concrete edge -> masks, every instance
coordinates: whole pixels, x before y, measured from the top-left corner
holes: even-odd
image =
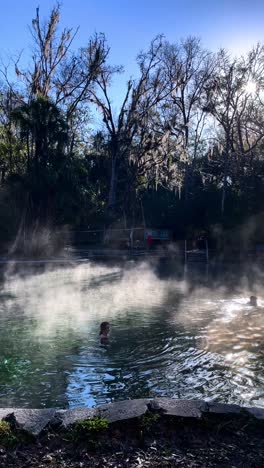
[[[34,436],[37,436],[49,426],[62,428],[66,429],[76,422],[95,417],[105,418],[110,423],[138,418],[144,415],[147,411],[157,412],[164,415],[183,418],[193,418],[198,419],[205,415],[211,414],[228,415],[239,415],[258,420],[264,420],[264,408],[252,407],[242,407],[238,405],[227,404],[212,402],[206,402],[202,400],[186,400],[167,398],[156,398],[154,399],[144,399],[128,400],[112,403],[95,408],[78,408],[66,410],[46,409],[0,408],[0,420],[9,420],[15,423],[17,427],[29,433]]]

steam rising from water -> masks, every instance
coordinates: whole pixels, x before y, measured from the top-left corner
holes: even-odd
[[[251,343],[254,338],[264,338],[264,314],[254,314],[247,304],[250,291],[247,278],[243,277],[233,297],[227,291],[226,285],[211,289],[202,285],[191,290],[187,281],[172,279],[161,280],[147,262],[138,263],[128,262],[125,267],[99,265],[91,263],[79,264],[72,264],[64,268],[52,269],[46,268],[42,274],[33,274],[22,277],[18,275],[7,274],[3,289],[3,294],[10,298],[5,301],[5,309],[2,314],[12,313],[14,306],[18,306],[25,316],[34,318],[35,322],[34,333],[38,338],[55,335],[60,331],[67,330],[82,330],[82,326],[87,326],[91,318],[97,317],[99,323],[105,320],[111,320],[118,316],[126,315],[129,310],[142,308],[150,314],[156,307],[164,305],[170,310],[172,298],[180,300],[180,306],[176,310],[172,306],[171,321],[186,328],[198,323],[206,329],[206,335],[203,341],[203,347],[225,354],[226,346],[229,350],[227,336],[232,334],[232,339],[229,344],[234,344],[238,346],[238,336],[243,336],[242,327],[247,335],[246,341]],[[261,293],[260,286],[256,283],[254,292]],[[264,302],[259,296],[258,303],[263,308]],[[258,278],[264,276],[258,271]],[[84,333],[88,333],[86,327]]]
[[[39,371],[42,378],[48,367],[47,380],[52,366],[56,369],[58,356],[63,360],[62,368],[68,368],[70,362],[74,366],[70,374],[67,394],[74,399],[74,405],[87,404],[87,394],[97,394],[92,403],[104,402],[105,387],[112,398],[161,395],[165,396],[215,398],[221,401],[246,402],[257,400],[258,405],[264,405],[263,391],[264,377],[263,361],[264,317],[262,310],[261,287],[254,283],[254,292],[245,277],[233,291],[227,284],[213,288],[202,286],[194,287],[186,281],[179,281],[174,278],[161,280],[147,262],[140,263],[128,262],[125,267],[97,265],[92,263],[72,264],[63,268],[46,268],[44,272],[19,276],[8,272],[2,290],[2,302],[0,306],[0,328],[4,337],[4,327],[18,327],[22,336],[19,351],[23,364],[30,367],[33,376]],[[98,332],[100,321],[109,320],[113,325],[113,346],[106,351],[98,346]],[[27,328],[26,339],[30,338],[32,343],[40,343],[39,354],[31,359],[33,363],[27,364],[31,358],[23,342],[22,321]],[[255,310],[247,306],[248,297],[252,292],[258,295],[260,308]],[[6,337],[12,347],[21,338]],[[79,351],[72,350],[76,343]],[[18,388],[15,380],[14,391]],[[33,353],[38,353],[33,346]]]
[[[131,263],[126,268],[101,266],[90,263],[54,270],[47,270],[42,274],[32,275],[22,278],[18,276],[7,276],[4,286],[4,294],[15,294],[15,299],[9,299],[6,303],[6,311],[12,309],[15,300],[24,314],[34,317],[37,322],[36,332],[39,336],[56,334],[61,327],[76,329],[82,324],[87,324],[95,314],[98,319],[98,325],[101,321],[113,319],[116,315],[125,314],[129,308],[151,308],[163,303],[171,289],[185,292],[187,287],[185,282],[174,283],[160,280],[146,262],[135,265]]]

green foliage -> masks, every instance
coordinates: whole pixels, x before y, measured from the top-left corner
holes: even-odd
[[[31,233],[35,226],[67,225],[74,229],[81,227],[101,228],[110,225],[143,226],[143,218],[147,226],[172,228],[176,239],[191,237],[202,231],[208,234],[223,231],[233,232],[248,219],[258,218],[263,209],[264,185],[263,137],[264,109],[262,100],[247,91],[247,84],[256,79],[256,94],[264,92],[263,72],[256,76],[254,70],[262,70],[264,47],[260,45],[246,57],[234,60],[222,51],[216,61],[202,47],[198,39],[190,38],[179,44],[170,44],[160,36],[153,40],[148,51],[138,56],[139,78],[128,82],[127,91],[117,116],[113,115],[109,88],[112,75],[121,71],[121,67],[111,67],[107,62],[108,48],[103,35],[96,35],[90,39],[89,46],[74,52],[70,47],[73,36],[70,28],[59,34],[60,8],[58,4],[53,8],[47,21],[42,24],[38,10],[32,24],[34,43],[33,63],[24,72],[16,65],[15,74],[20,80],[10,86],[8,80],[0,89],[0,231],[2,244],[13,239],[18,231]],[[103,118],[97,129],[89,129],[90,104],[98,106]],[[254,231],[251,240],[257,238]]]
[[[109,425],[108,421],[106,419],[98,417],[94,417],[94,418],[76,422],[73,428],[73,432],[72,432],[74,440],[84,440],[88,442],[93,444],[97,443],[97,437],[105,431],[106,431]]]
[[[148,412],[142,416],[140,420],[140,425],[142,430],[148,432],[152,430],[159,421],[161,417],[159,413]]]
[[[0,445],[7,447],[11,447],[15,445],[17,441],[17,438],[13,432],[13,431],[9,422],[5,421],[0,421]]]

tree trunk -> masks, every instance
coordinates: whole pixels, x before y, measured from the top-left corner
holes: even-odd
[[[116,203],[116,198],[117,178],[117,172],[116,157],[114,157],[113,159],[112,157],[111,175],[110,186],[108,198],[108,207],[109,209],[113,209],[115,207]]]
[[[231,136],[227,135],[226,146],[225,156],[224,165],[224,179],[222,192],[221,205],[221,214],[222,218],[224,215],[225,205],[226,193],[227,185],[227,181],[228,165],[229,161],[230,141],[230,137]]]
[[[108,199],[108,204],[107,206],[109,210],[113,210],[115,208],[116,204],[117,179],[118,177],[118,141],[116,137],[113,137],[111,143],[110,147],[111,155],[111,175],[109,192]]]

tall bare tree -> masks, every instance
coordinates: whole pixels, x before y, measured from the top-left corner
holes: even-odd
[[[90,92],[95,85],[95,80],[107,58],[109,50],[103,34],[96,34],[88,40],[88,44],[77,51],[72,51],[72,44],[79,29],[66,28],[59,32],[60,20],[60,3],[52,9],[47,21],[42,21],[38,7],[30,29],[34,43],[31,63],[27,69],[23,69],[20,65],[21,53],[17,60],[13,60],[16,75],[21,85],[18,92],[18,87],[13,85],[9,76],[8,66],[2,66],[1,72],[12,94],[23,97],[22,105],[40,97],[49,99],[62,110],[65,115],[68,126],[70,148],[73,149],[76,138],[76,124],[79,120],[79,112],[83,113],[83,109],[89,104]]]
[[[263,49],[258,47],[257,50],[253,50],[246,58],[234,59],[229,56],[224,50],[220,51],[217,58],[217,67],[215,75],[211,79],[207,87],[207,103],[204,109],[211,114],[217,124],[222,130],[224,136],[223,145],[220,145],[220,152],[223,157],[223,172],[221,206],[221,213],[224,214],[227,188],[232,179],[231,169],[236,158],[236,167],[244,168],[247,163],[248,156],[252,156],[254,151],[264,138],[263,122],[263,104],[260,98],[260,90],[263,85],[261,81],[262,71]]]
[[[112,73],[121,69],[103,68],[97,80],[98,89],[93,92],[93,100],[102,114],[109,141],[109,150],[111,161],[111,177],[109,187],[108,208],[112,209],[116,204],[117,187],[121,166],[127,163],[133,170],[134,179],[145,174],[160,164],[164,157],[164,151],[158,151],[164,143],[164,133],[154,132],[153,123],[155,114],[169,92],[162,66],[162,57],[163,37],[159,36],[152,41],[148,51],[140,53],[137,60],[140,72],[139,80],[129,80],[124,98],[117,118],[115,117],[109,93]]]
[[[205,90],[208,82],[213,72],[215,65],[213,54],[209,52],[201,46],[200,40],[194,37],[190,37],[178,44],[165,43],[163,53],[163,61],[164,73],[168,76],[167,81],[170,88],[164,107],[163,118],[165,128],[171,128],[171,134],[177,143],[177,149],[175,153],[182,173],[181,181],[185,189],[185,200],[188,199],[189,190],[196,160],[203,137],[204,130],[206,122],[206,114],[203,109],[201,104],[204,100]]]

